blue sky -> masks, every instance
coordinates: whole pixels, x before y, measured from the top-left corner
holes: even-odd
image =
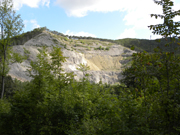
[[[148,28],[149,25],[162,23],[162,19],[155,19],[150,17],[150,14],[162,14],[162,7],[157,5],[151,0],[14,0],[14,7],[17,13],[21,15],[25,25],[24,32],[30,31],[38,27],[46,27],[51,30],[55,30],[66,35],[87,36],[110,39],[134,38],[145,39],[149,39],[151,34],[151,39],[161,38],[157,35],[153,35],[151,31]],[[180,0],[173,0],[174,4],[173,10],[180,10]],[[180,17],[176,17],[174,21],[180,21]]]

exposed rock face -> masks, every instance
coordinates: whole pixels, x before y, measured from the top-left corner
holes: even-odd
[[[60,39],[61,38],[55,38],[52,33],[45,32],[33,38],[27,42],[23,45],[14,46],[13,48],[15,52],[21,53],[23,56],[23,47],[30,51],[30,55],[29,59],[20,64],[19,63],[15,63],[12,65],[10,65],[10,70],[9,74],[14,78],[16,78],[22,81],[30,81],[31,79],[27,74],[26,70],[30,65],[30,60],[34,61],[36,60],[36,56],[39,52],[38,49],[43,45],[47,46],[49,50],[51,50],[53,45],[57,45],[61,47],[62,47],[63,55],[66,57],[68,57],[63,65],[63,69],[64,68],[66,72],[74,72],[75,75],[76,73],[75,79],[80,80],[83,76],[83,72],[79,71],[76,69],[80,63],[84,63],[88,65],[91,69],[86,73],[90,74],[89,80],[92,82],[98,83],[101,79],[102,83],[104,83],[113,84],[119,81],[122,77],[121,73],[122,71],[122,64],[127,63],[124,59],[131,56],[134,51],[128,49],[120,45],[113,45],[108,49],[110,50],[89,50],[82,48],[84,47],[78,48],[77,49],[79,50],[74,51],[67,49],[65,49],[63,44]],[[70,44],[68,47],[71,48]]]

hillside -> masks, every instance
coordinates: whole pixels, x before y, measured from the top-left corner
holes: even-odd
[[[87,72],[91,75],[90,77],[90,81],[98,83],[101,79],[103,83],[113,84],[117,82],[123,77],[121,73],[125,67],[131,65],[131,56],[133,52],[146,51],[153,54],[153,49],[158,46],[162,48],[163,51],[173,51],[173,47],[165,47],[164,45],[167,41],[163,39],[159,42],[156,40],[134,39],[127,38],[125,39],[113,40],[96,38],[88,37],[83,37],[71,36],[65,35],[56,31],[52,31],[44,27],[42,28],[34,29],[34,30],[12,38],[13,42],[13,47],[16,52],[23,54],[23,47],[30,51],[30,59],[20,64],[14,63],[16,64],[11,65],[11,69],[9,73],[13,78],[17,78],[23,81],[27,81],[32,80],[26,74],[26,70],[29,65],[31,60],[34,61],[36,60],[36,56],[39,52],[38,50],[43,46],[47,46],[50,52],[51,48],[57,45],[62,48],[63,54],[67,59],[63,66],[66,72],[73,72],[76,74],[75,79],[79,80],[83,76],[82,72],[81,72],[76,69],[80,63],[84,63],[88,65],[91,69]],[[135,51],[129,50],[133,44],[135,47]]]
[[[25,71],[29,66],[31,60],[34,61],[36,60],[36,56],[39,52],[39,49],[43,46],[48,47],[48,50],[51,51],[52,47],[57,45],[62,48],[63,54],[66,57],[68,57],[66,62],[62,65],[66,72],[73,72],[76,74],[75,79],[78,80],[83,77],[83,73],[77,70],[79,63],[85,63],[91,68],[86,72],[90,74],[90,81],[97,83],[101,80],[104,83],[112,84],[118,82],[122,77],[121,73],[125,66],[130,65],[130,59],[133,52],[136,52],[131,50],[116,43],[111,42],[106,40],[101,40],[88,38],[90,39],[85,38],[69,37],[44,29],[40,29],[35,32],[29,33],[25,33],[20,36],[16,38],[19,42],[18,43],[24,43],[20,45],[13,45],[13,49],[17,52],[23,54],[23,47],[30,51],[30,56],[28,60],[20,64],[16,63],[10,65],[11,69],[9,73],[13,78],[16,78],[22,81],[29,81],[32,79],[27,76]],[[30,34],[32,38],[27,38]],[[20,42],[20,39],[24,41]],[[16,43],[16,40],[13,41]]]
[[[163,50],[161,51],[165,51],[165,52],[167,51],[174,52],[174,48],[178,47],[178,44],[175,43],[169,46],[165,47],[164,45],[168,43],[169,41],[170,43],[170,38],[166,38],[168,39],[166,41],[163,37],[160,42],[160,39],[152,40],[140,39],[136,39],[126,38],[124,39],[115,40],[115,43],[120,44],[125,47],[129,48],[133,45],[135,46],[135,50],[138,51],[146,51],[150,53],[153,53],[154,52],[154,48],[159,47]]]

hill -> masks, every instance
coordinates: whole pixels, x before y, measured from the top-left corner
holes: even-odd
[[[123,39],[115,40],[115,43],[120,44],[125,47],[129,48],[133,45],[135,46],[135,50],[138,51],[145,51],[150,53],[154,53],[154,48],[159,47],[163,50],[161,51],[166,51],[164,52],[170,51],[170,52],[174,51],[174,48],[178,47],[178,44],[175,44],[175,43],[169,46],[165,47],[165,43],[166,45],[169,41],[170,43],[170,38],[167,38],[167,40],[163,38],[161,39],[152,40],[142,39],[138,39],[127,38]]]
[[[28,81],[32,79],[27,76],[25,71],[29,65],[31,60],[34,61],[36,60],[36,56],[39,52],[39,49],[43,46],[47,46],[50,52],[53,46],[58,46],[62,48],[63,54],[67,59],[63,66],[66,72],[73,72],[76,74],[75,79],[79,80],[83,76],[82,72],[78,71],[77,68],[80,63],[84,63],[88,65],[91,69],[87,72],[90,74],[90,81],[98,83],[100,80],[104,83],[112,84],[118,82],[123,77],[121,73],[126,67],[131,65],[131,57],[132,53],[142,51],[146,51],[153,54],[153,49],[158,46],[162,48],[163,51],[167,51],[172,50],[173,52],[173,47],[165,47],[164,45],[167,41],[164,39],[161,40],[161,42],[156,42],[159,40],[133,39],[130,38],[115,40],[104,39],[88,37],[83,37],[71,36],[65,35],[56,31],[52,31],[45,27],[41,28],[37,28],[30,32],[24,33],[18,36],[12,38],[13,42],[13,47],[16,52],[23,54],[23,47],[30,51],[30,59],[20,64],[14,63],[16,64],[11,65],[11,69],[9,73],[13,78],[17,78],[23,81]],[[133,44],[135,47],[135,51],[129,50]]]
[[[30,56],[28,60],[20,64],[16,63],[10,65],[11,69],[9,73],[12,77],[24,81],[29,81],[32,79],[26,75],[26,71],[30,64],[30,61],[36,61],[36,56],[39,52],[39,50],[44,46],[48,47],[49,52],[51,51],[53,46],[58,46],[62,48],[63,56],[68,57],[66,62],[62,65],[66,72],[74,72],[76,81],[83,77],[83,73],[77,70],[80,63],[87,64],[91,69],[86,72],[90,74],[90,81],[97,83],[101,81],[104,83],[113,84],[119,81],[122,77],[121,73],[125,66],[130,65],[130,61],[132,53],[135,52],[114,42],[110,40],[97,39],[88,37],[72,37],[63,35],[63,34],[48,30],[45,28],[39,28],[27,33],[23,33],[23,34],[13,38],[13,49],[17,52],[23,54],[23,47],[30,51]],[[16,45],[14,44],[19,43]]]

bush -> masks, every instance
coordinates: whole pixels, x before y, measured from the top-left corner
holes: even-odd
[[[97,48],[94,48],[94,50],[109,50],[109,47],[107,47],[105,48],[101,46]]]
[[[105,50],[109,50],[111,48],[107,47],[106,46]]]

